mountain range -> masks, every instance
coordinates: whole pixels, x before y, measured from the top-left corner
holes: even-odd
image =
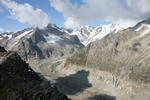
[[[17,52],[22,59],[29,63],[29,64],[34,71],[39,73],[57,87],[59,91],[65,94],[70,98],[74,100],[138,100],[149,100],[150,96],[150,62],[149,64],[150,58],[150,19],[146,19],[136,24],[135,26],[126,28],[119,24],[113,24],[97,26],[84,26],[76,30],[71,31],[71,30],[60,28],[53,24],[49,24],[46,28],[42,29],[36,28],[29,28],[16,32],[6,33],[0,34],[0,46],[3,46],[6,50],[11,51]]]

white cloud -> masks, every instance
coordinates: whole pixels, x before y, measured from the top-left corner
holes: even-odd
[[[126,0],[127,2],[128,7],[132,9],[133,10],[134,10],[139,13],[145,13],[150,12],[150,0]]]
[[[47,14],[40,9],[36,8],[38,9],[34,9],[31,5],[27,3],[23,4],[18,4],[17,2],[10,0],[0,0],[0,3],[6,7],[6,9],[7,7],[11,15],[11,17],[17,20],[22,23],[27,23],[35,27],[43,28],[47,26],[49,22],[49,19]]]
[[[50,2],[52,7],[54,8],[61,13],[62,13],[66,21],[68,21],[67,19],[71,17],[72,18],[76,19],[80,25],[81,24],[88,23],[94,21],[110,21],[114,23],[119,22],[121,21],[126,23],[127,24],[132,23],[132,24],[140,20],[150,17],[150,0],[82,0],[83,4],[72,3],[71,0],[51,0]],[[126,21],[128,22],[125,22]],[[130,21],[132,22],[129,22]]]
[[[66,19],[64,23],[65,27],[70,29],[77,28],[79,25],[78,21],[75,19],[71,17],[70,17]]]

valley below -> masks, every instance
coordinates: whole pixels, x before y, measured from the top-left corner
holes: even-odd
[[[57,61],[52,61],[48,63],[44,63],[40,65],[39,69],[33,69],[35,70],[45,79],[50,81],[52,85],[56,86],[60,92],[61,92],[67,95],[68,97],[69,98],[73,100],[149,100],[150,96],[149,95],[150,90],[148,89],[150,88],[149,85],[143,85],[143,87],[140,83],[139,87],[137,83],[136,83],[125,81],[118,78],[120,77],[115,76],[111,73],[97,69],[90,68],[86,68],[82,66],[70,65],[65,65],[66,61],[64,60],[59,60],[56,62]],[[122,81],[122,84],[119,83]],[[44,62],[46,61],[42,61],[40,62]],[[34,63],[35,64],[31,66],[33,66],[36,64]],[[47,67],[44,66],[47,65]]]

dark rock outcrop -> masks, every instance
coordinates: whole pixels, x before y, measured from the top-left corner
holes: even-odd
[[[30,68],[26,62],[22,60],[20,56],[18,54],[14,52],[2,52],[6,50],[0,46],[0,100],[69,100],[66,96],[58,91],[56,87],[51,85],[48,81],[44,80],[40,77],[39,77],[37,73],[36,73]]]
[[[7,51],[3,48],[5,47],[0,47],[0,52],[5,52]]]

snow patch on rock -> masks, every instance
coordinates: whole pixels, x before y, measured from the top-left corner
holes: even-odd
[[[33,31],[34,30],[28,30],[30,31],[25,31],[25,32],[21,34],[14,38],[19,39],[25,36]]]
[[[44,36],[44,37],[48,43],[56,43],[58,41],[62,40],[62,38],[58,36],[51,34],[47,35],[49,36]]]

